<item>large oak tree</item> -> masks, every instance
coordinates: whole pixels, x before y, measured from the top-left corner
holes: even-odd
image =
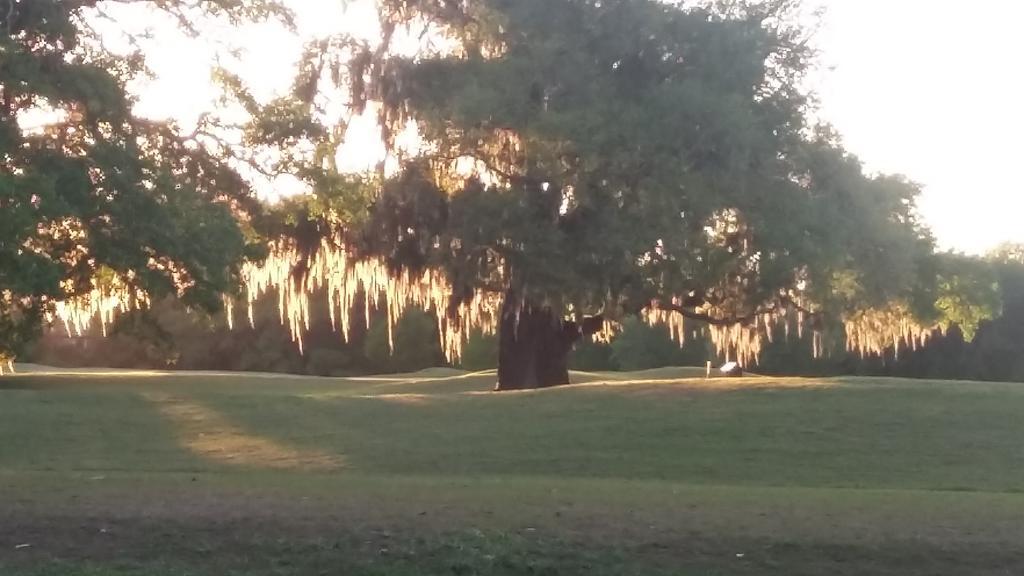
[[[653,320],[690,319],[711,330],[724,353],[746,360],[755,357],[773,322],[800,322],[820,340],[830,327],[846,325],[846,343],[867,352],[910,343],[944,321],[933,241],[914,213],[918,186],[898,176],[869,176],[830,130],[807,120],[813,107],[803,81],[814,60],[791,2],[776,0],[685,6],[651,0],[379,0],[382,39],[368,44],[343,35],[310,45],[293,94],[257,112],[252,142],[270,146],[314,140],[316,154],[285,154],[288,169],[305,177],[315,193],[299,203],[298,220],[308,233],[300,254],[312,254],[323,237],[363,258],[379,258],[394,271],[441,270],[450,284],[452,302],[438,314],[459,315],[460,306],[486,292],[501,297],[499,389],[556,385],[568,382],[567,355],[574,343],[626,315],[643,314]],[[344,139],[345,125],[326,112],[324,94],[346,94],[349,114],[374,112],[390,156],[374,179],[356,181],[338,174],[333,158]],[[421,142],[409,145],[413,126]]]

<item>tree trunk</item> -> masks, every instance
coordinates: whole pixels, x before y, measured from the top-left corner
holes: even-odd
[[[604,321],[599,318],[588,319],[581,325],[571,321],[563,321],[549,309],[532,306],[528,303],[519,304],[513,294],[508,293],[503,304],[499,338],[498,382],[495,390],[503,391],[543,388],[569,384],[568,358],[573,346],[582,336],[596,332]]]

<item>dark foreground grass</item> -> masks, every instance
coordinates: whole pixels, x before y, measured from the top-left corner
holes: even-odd
[[[885,380],[690,380],[692,370],[662,371],[627,375],[576,375],[579,385],[553,391],[488,394],[494,375],[436,371],[405,376],[342,380],[206,374],[34,374],[0,381],[0,574],[94,576],[509,574],[1015,574],[1024,572],[1024,390],[1016,385]]]

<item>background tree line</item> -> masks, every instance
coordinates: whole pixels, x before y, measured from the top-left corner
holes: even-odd
[[[368,329],[362,303],[357,303],[355,327],[347,343],[331,328],[325,307],[314,311],[313,329],[305,340],[306,352],[301,354],[286,329],[279,323],[274,298],[266,298],[254,307],[255,328],[245,323],[243,311],[237,312],[239,325],[230,330],[224,317],[188,309],[173,299],[162,300],[150,308],[118,318],[106,337],[98,333],[70,339],[59,326],[52,328],[33,348],[28,359],[48,365],[162,369],[259,371],[335,376],[411,371],[446,365],[437,338],[434,315],[417,309],[405,315],[395,328],[395,352],[389,351],[384,313],[371,311]],[[979,265],[985,272],[974,277],[998,282],[999,312],[991,319],[981,321],[971,340],[957,324],[942,334],[936,333],[925,346],[882,357],[864,356],[843,350],[842,342],[833,340],[824,358],[813,357],[810,339],[798,337],[794,330],[787,338],[781,326],[753,372],[783,375],[861,375],[970,380],[1024,381],[1024,247],[1007,245],[985,258],[963,258],[967,271]],[[722,362],[695,322],[690,328],[698,334],[681,347],[671,339],[663,326],[650,326],[638,319],[629,319],[611,343],[582,342],[575,347],[570,366],[583,371],[632,371],[671,366],[701,366],[707,361]],[[497,365],[497,337],[476,333],[467,342],[461,367],[470,370],[494,369]]]

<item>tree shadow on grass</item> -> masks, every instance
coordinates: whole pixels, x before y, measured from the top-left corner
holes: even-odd
[[[28,471],[102,472],[111,471],[163,472],[172,471],[193,472],[227,468],[328,471],[342,468],[343,458],[336,453],[296,447],[241,426],[200,402],[191,399],[202,386],[194,382],[190,386],[180,387],[168,379],[135,373],[108,377],[93,375],[25,376],[0,380],[0,432],[5,441],[0,449],[0,469]],[[273,403],[274,397],[256,395],[259,401]]]
[[[160,413],[173,427],[180,446],[202,460],[215,464],[245,467],[290,470],[329,471],[341,469],[344,461],[341,456],[324,451],[301,448],[253,432],[237,425],[215,410],[197,402],[157,391],[147,391],[141,395],[154,405]]]
[[[775,383],[762,378],[752,386],[726,380],[689,387],[668,384],[587,384],[545,391],[509,394],[434,393],[430,383],[357,396],[326,394],[281,395],[272,401],[245,395],[215,394],[201,400],[234,422],[293,447],[345,455],[345,470],[371,474],[467,476],[536,476],[662,480],[703,484],[869,488],[1009,490],[1022,485],[1018,439],[1023,428],[1010,417],[1020,406],[982,393],[956,399],[937,397],[926,389],[865,388],[812,381]],[[984,438],[986,451],[970,449]]]
[[[159,417],[152,404],[134,393],[108,390],[61,380],[53,385],[47,381],[31,380],[32,385],[18,388],[8,387],[0,389],[0,437],[5,438],[0,450],[0,469],[18,471],[94,472],[98,474],[109,471],[192,471],[201,469],[202,463],[176,441],[173,429]]]

